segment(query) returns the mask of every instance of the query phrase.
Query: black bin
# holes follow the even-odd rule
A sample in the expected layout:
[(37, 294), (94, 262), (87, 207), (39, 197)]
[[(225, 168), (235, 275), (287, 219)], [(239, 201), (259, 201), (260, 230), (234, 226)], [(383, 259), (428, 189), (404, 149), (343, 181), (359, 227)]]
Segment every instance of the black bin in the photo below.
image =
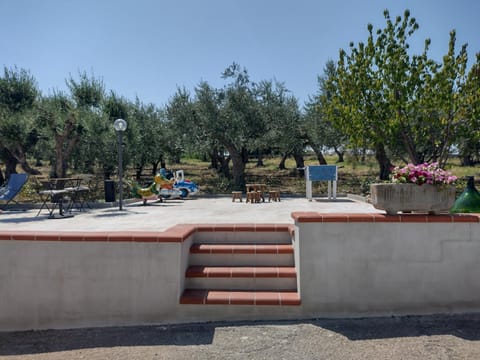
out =
[(114, 202), (115, 200), (115, 182), (112, 180), (106, 180), (105, 179), (104, 184), (105, 202)]

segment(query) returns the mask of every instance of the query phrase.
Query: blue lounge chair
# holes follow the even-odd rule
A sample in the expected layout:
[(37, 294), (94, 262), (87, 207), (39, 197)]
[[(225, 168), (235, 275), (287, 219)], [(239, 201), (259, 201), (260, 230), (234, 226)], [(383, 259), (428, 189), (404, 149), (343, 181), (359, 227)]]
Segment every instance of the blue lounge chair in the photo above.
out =
[(0, 201), (5, 201), (5, 204), (0, 205), (0, 209), (5, 210), (8, 205), (11, 201), (18, 203), (18, 202), (14, 200), (16, 196), (21, 190), (24, 185), (27, 181), (29, 175), (25, 173), (21, 173), (19, 174), (11, 174), (7, 182), (4, 186), (0, 187)]

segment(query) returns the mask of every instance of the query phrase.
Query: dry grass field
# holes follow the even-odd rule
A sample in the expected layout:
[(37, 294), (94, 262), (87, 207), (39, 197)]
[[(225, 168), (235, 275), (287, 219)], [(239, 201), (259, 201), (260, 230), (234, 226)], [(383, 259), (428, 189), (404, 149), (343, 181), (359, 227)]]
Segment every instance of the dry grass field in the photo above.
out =
[[(265, 183), (268, 187), (277, 189), (287, 195), (305, 195), (305, 180), (301, 173), (296, 167), (293, 159), (287, 159), (286, 164), (287, 170), (280, 170), (278, 166), (280, 157), (264, 158), (264, 167), (256, 167), (256, 159), (251, 159), (246, 165), (246, 183)], [(353, 157), (345, 156), (345, 162), (336, 164), (339, 168), (338, 193), (349, 194), (368, 195), (370, 184), (377, 181), (377, 166), (374, 158), (369, 158), (363, 163), (356, 161)], [(214, 169), (209, 168), (210, 163), (194, 159), (185, 158), (178, 164), (167, 163), (167, 167), (173, 171), (183, 169), (186, 177), (199, 185), (202, 194), (229, 194), (233, 189), (232, 181), (219, 176)], [(460, 178), (457, 185), (458, 192), (462, 191), (465, 187), (466, 182), (460, 179), (465, 176), (472, 175), (476, 177), (477, 182), (480, 181), (480, 166), (472, 167), (460, 167), (458, 160), (454, 159), (447, 165), (447, 169)], [(34, 202), (39, 200), (36, 191), (34, 182), (30, 180), (19, 198), (21, 201)], [(103, 178), (100, 173), (96, 174), (95, 191), (95, 198), (103, 199)], [(319, 194), (326, 193), (326, 182), (313, 182), (314, 192)], [(148, 185), (153, 179), (153, 175), (150, 174), (151, 170), (147, 169), (143, 172), (142, 181), (142, 186)], [(319, 164), (313, 155), (306, 155), (305, 160), (305, 165), (314, 165)], [(127, 169), (123, 178), (134, 179), (134, 169)], [(327, 157), (328, 164), (335, 164), (336, 157)], [(46, 176), (49, 171), (48, 167), (39, 168)]]
[[(279, 170), (278, 166), (280, 158), (264, 158), (264, 167), (256, 167), (256, 159), (252, 159), (246, 166), (246, 183), (252, 183), (259, 182), (278, 189), (287, 194), (305, 194), (305, 179), (295, 167), (294, 159), (288, 159), (286, 163), (287, 170)], [(338, 165), (338, 193), (365, 195), (369, 193), (370, 184), (378, 181), (378, 172), (377, 165), (373, 157), (361, 164), (352, 157), (346, 157), (344, 162), (336, 164), (336, 157), (327, 157), (327, 163)], [(184, 169), (186, 176), (201, 186), (202, 192), (211, 194), (226, 193), (231, 192), (232, 185), (228, 180), (219, 178), (215, 171), (208, 168), (210, 164), (191, 159), (184, 159), (181, 164), (172, 165), (172, 169)], [(466, 176), (475, 176), (477, 181), (480, 181), (480, 166), (472, 167), (460, 167), (458, 160), (454, 159), (445, 167), (459, 178), (457, 188), (463, 190), (466, 182), (461, 179)], [(326, 184), (321, 182), (313, 182), (315, 193), (326, 192)], [(318, 165), (317, 159), (313, 156), (305, 156), (305, 165)]]

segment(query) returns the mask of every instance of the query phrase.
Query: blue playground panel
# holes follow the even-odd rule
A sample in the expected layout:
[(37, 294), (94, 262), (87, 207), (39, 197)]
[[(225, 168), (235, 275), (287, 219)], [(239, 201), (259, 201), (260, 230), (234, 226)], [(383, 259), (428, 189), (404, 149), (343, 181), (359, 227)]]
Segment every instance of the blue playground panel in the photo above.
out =
[[(306, 195), (307, 199), (312, 200), (312, 181), (327, 181), (328, 199), (336, 199), (337, 181), (337, 166), (333, 165), (318, 165), (316, 166), (307, 166), (305, 174), (306, 178)], [(333, 196), (331, 195), (333, 191)]]
[(319, 165), (317, 166), (308, 166), (309, 171), (308, 172), (308, 179), (306, 180), (315, 181), (336, 181), (337, 179), (337, 166), (333, 165)]

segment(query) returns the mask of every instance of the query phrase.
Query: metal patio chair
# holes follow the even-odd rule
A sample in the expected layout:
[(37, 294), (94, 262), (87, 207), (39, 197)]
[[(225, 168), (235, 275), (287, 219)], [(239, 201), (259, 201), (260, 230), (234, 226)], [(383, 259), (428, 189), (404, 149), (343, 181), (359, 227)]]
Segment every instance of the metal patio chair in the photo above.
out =
[(0, 205), (0, 210), (5, 210), (10, 203), (11, 202), (18, 203), (15, 199), (16, 196), (21, 190), (28, 179), (28, 174), (24, 173), (18, 174), (11, 174), (7, 182), (4, 186), (0, 187), (0, 201), (4, 201), (4, 204)]

